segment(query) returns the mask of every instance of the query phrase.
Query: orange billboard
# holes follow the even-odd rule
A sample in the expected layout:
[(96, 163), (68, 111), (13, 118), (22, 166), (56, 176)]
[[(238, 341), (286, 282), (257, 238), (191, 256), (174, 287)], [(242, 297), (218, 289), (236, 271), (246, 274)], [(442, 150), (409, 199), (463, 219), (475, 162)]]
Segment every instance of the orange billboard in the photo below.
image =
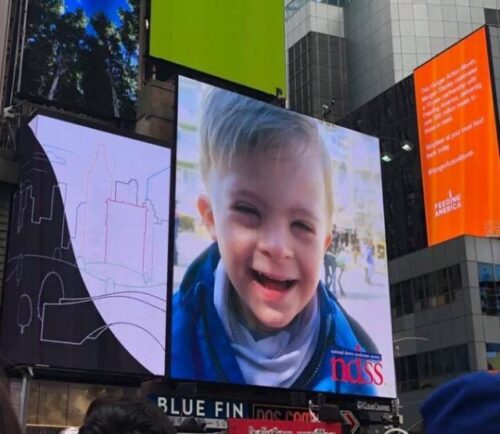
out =
[(430, 246), (464, 234), (489, 237), (500, 236), (500, 162), (495, 110), (488, 51), (487, 31), (484, 26), (414, 71), (417, 115), (428, 241)]

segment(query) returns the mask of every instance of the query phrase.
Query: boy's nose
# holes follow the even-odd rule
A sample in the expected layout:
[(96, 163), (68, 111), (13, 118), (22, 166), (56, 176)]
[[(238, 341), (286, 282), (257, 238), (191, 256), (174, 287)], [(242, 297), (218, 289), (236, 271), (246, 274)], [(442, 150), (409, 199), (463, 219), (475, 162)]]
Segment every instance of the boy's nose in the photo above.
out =
[(289, 236), (283, 228), (274, 226), (271, 226), (264, 231), (260, 240), (259, 250), (266, 256), (273, 259), (284, 259), (291, 256), (291, 250)]

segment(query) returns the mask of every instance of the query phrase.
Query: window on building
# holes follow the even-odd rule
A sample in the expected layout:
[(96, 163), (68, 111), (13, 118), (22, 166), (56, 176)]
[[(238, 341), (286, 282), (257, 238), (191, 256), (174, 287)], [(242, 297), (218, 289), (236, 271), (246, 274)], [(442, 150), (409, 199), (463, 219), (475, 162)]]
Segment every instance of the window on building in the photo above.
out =
[(440, 350), (443, 369), (443, 372), (445, 375), (450, 374), (457, 372), (455, 356), (455, 350), (451, 351), (447, 349), (443, 350)]
[(500, 313), (500, 264), (496, 264), (494, 267), (495, 271), (495, 287), (496, 297), (497, 313)]
[(408, 208), (412, 208), (415, 203), (415, 193), (413, 192), (409, 192), (406, 197), (406, 204)]
[(428, 307), (433, 307), (437, 306), (437, 301), (436, 297), (435, 284), (434, 274), (432, 273), (428, 273), (423, 276), (423, 283), (428, 303)]
[(420, 384), (420, 388), (430, 387), (430, 384), (429, 380), (432, 376), (430, 356), (429, 352), (417, 354), (417, 364), (419, 375)]
[(499, 311), (499, 300), (497, 296), (496, 284), (494, 274), (494, 268), (493, 264), (482, 263), (478, 263), (478, 274), (480, 295), (482, 312), (488, 315), (497, 315)]
[[(468, 354), (468, 346), (465, 344), (453, 347), (449, 347), (427, 352), (401, 357), (395, 358), (398, 389), (399, 392), (404, 392), (412, 390), (428, 388), (434, 386), (434, 379), (443, 377), (450, 378), (470, 370)], [(493, 358), (493, 354), (500, 354), (500, 343), (494, 348), (487, 345), (487, 351)]]
[(443, 367), (442, 358), (442, 351), (440, 350), (435, 350), (430, 353), (431, 361), (432, 376), (442, 376), (444, 371)]
[(413, 215), (409, 214), (407, 216), (407, 227), (408, 229), (412, 229), (414, 225)]
[(417, 355), (410, 355), (406, 357), (407, 359), (407, 363), (408, 385), (408, 389), (413, 390), (418, 389), (419, 385), (418, 365), (417, 362)]
[(427, 297), (425, 292), (425, 288), (422, 275), (414, 279), (414, 311), (416, 312), (427, 309), (428, 305), (427, 301)]
[(438, 306), (448, 304), (450, 303), (450, 289), (448, 281), (448, 269), (447, 268), (436, 271), (435, 275), (436, 285), (436, 296), (437, 294), (436, 300)]
[(421, 311), (426, 309), (451, 303), (462, 298), (462, 283), (460, 265), (458, 264), (453, 266), (407, 280), (391, 286), (391, 296), (392, 316), (397, 317), (403, 315)]
[[(89, 405), (95, 398), (104, 396), (113, 397), (137, 397), (139, 392), (138, 388), (77, 383), (67, 383), (39, 380), (32, 380), (30, 387), (30, 393), (28, 404), (27, 433), (59, 433), (63, 426), (80, 426), (83, 422), (84, 417)], [(56, 430), (56, 426), (62, 427)]]
[(401, 283), (401, 289), (402, 311), (403, 315), (412, 313), (414, 312), (413, 299), (413, 295), (412, 280), (408, 280)]
[(456, 366), (457, 372), (465, 372), (470, 370), (469, 357), (468, 352), (468, 348), (467, 344), (463, 344), (465, 345), (460, 345), (455, 347)]
[(457, 264), (448, 268), (449, 272), (449, 278), (450, 292), (451, 302), (456, 301), (462, 298), (462, 282), (460, 266), (461, 265)]
[(398, 386), (401, 390), (401, 391), (405, 391), (408, 390), (407, 379), (408, 378), (407, 371), (406, 362), (407, 358), (405, 357), (401, 357), (396, 359), (396, 363), (395, 365), (396, 371), (396, 375)]
[(403, 311), (402, 308), (401, 284), (394, 284), (396, 285), (392, 285), (391, 293), (393, 294), (393, 301), (394, 299), (393, 308), (393, 314), (396, 318), (397, 317), (401, 316)]
[(403, 172), (403, 183), (406, 188), (411, 188), (413, 185), (413, 174), (410, 170)]
[(494, 9), (485, 8), (484, 10), (485, 18), (485, 24), (499, 26), (500, 24), (500, 10)]
[(488, 369), (499, 370), (500, 370), (500, 343), (487, 343), (486, 346), (486, 351), (487, 363)]

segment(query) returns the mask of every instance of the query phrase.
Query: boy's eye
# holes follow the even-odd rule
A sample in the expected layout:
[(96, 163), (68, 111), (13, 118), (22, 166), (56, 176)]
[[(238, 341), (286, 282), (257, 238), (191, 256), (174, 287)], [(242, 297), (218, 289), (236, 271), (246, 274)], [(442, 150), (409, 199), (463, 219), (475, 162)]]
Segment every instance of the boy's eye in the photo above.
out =
[(257, 208), (249, 204), (241, 203), (236, 203), (238, 204), (233, 205), (233, 209), (237, 212), (247, 216), (257, 217), (260, 218), (260, 213)]
[(293, 221), (293, 226), (301, 230), (303, 230), (307, 232), (313, 233), (315, 232), (314, 228), (310, 223), (303, 221), (295, 221), (294, 223)]

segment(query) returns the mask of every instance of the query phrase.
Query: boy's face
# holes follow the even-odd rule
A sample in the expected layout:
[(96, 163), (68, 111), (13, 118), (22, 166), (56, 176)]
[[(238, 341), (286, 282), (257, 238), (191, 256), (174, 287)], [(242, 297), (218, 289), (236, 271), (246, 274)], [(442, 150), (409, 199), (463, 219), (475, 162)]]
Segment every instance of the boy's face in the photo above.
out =
[(295, 158), (285, 152), (279, 157), (273, 152), (242, 158), (235, 157), (231, 168), (214, 171), (209, 175), (208, 185), (209, 195), (199, 197), (198, 208), (211, 235), (218, 244), (226, 271), (239, 297), (240, 309), (250, 327), (258, 330), (267, 331), (285, 327), (301, 312), (314, 296), (319, 280), (324, 253), (331, 240), (331, 228), (327, 220), (325, 189), (322, 165), (316, 151), (309, 148), (303, 155)]

